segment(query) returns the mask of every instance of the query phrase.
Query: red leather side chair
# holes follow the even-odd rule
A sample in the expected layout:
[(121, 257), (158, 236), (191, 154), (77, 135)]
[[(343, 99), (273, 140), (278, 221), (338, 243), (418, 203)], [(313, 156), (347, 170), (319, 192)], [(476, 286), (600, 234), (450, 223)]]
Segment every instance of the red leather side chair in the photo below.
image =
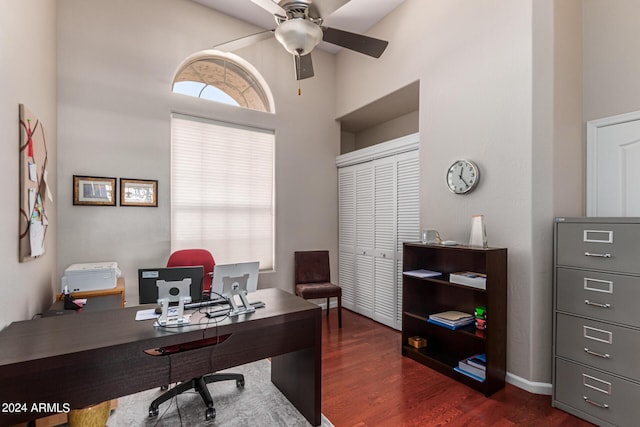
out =
[(342, 328), (341, 303), (342, 290), (341, 287), (332, 283), (330, 277), (329, 252), (325, 250), (318, 251), (296, 251), (294, 254), (294, 268), (295, 294), (305, 299), (312, 299), (327, 298), (327, 318), (329, 317), (330, 297), (337, 297), (338, 318), (339, 328)]
[[(215, 418), (216, 414), (213, 401), (207, 386), (208, 383), (230, 380), (236, 380), (236, 387), (244, 387), (245, 381), (243, 374), (231, 373), (212, 373), (182, 382), (164, 393), (151, 403), (149, 409), (149, 416), (154, 417), (158, 415), (160, 404), (186, 391), (193, 389), (199, 393), (207, 407), (205, 414), (206, 420), (211, 420)], [(214, 258), (208, 250), (202, 249), (187, 249), (177, 251), (171, 254), (167, 263), (167, 267), (172, 267), (203, 266), (204, 273), (203, 278), (203, 296), (209, 296), (211, 289), (213, 268), (215, 264)], [(167, 349), (171, 351), (172, 347)]]

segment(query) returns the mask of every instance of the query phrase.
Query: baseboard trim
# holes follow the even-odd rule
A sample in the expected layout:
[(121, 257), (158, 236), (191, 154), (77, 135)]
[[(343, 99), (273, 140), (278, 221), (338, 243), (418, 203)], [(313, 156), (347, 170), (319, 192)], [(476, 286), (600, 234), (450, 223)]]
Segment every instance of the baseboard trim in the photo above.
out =
[(506, 377), (506, 382), (531, 393), (535, 394), (548, 395), (552, 395), (552, 383), (534, 382), (530, 381), (523, 378), (515, 375), (511, 373), (507, 372)]

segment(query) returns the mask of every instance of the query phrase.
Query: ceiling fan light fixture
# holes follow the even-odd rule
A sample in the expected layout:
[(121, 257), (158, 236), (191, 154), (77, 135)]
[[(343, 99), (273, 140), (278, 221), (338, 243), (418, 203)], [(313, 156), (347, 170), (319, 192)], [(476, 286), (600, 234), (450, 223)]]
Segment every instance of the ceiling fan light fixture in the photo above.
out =
[(305, 19), (290, 19), (281, 23), (275, 30), (275, 37), (285, 48), (289, 52), (295, 55), (305, 55), (311, 52), (316, 45), (323, 39), (323, 31), (318, 25)]

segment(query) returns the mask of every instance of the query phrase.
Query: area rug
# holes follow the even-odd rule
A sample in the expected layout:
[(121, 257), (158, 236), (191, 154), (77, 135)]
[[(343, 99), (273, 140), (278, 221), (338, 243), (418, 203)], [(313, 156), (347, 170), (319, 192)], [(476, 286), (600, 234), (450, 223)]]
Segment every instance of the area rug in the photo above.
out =
[[(107, 424), (110, 427), (155, 426), (159, 427), (194, 426), (255, 427), (267, 427), (282, 426), (301, 427), (311, 425), (270, 381), (271, 363), (267, 360), (263, 360), (229, 369), (228, 371), (245, 374), (245, 388), (237, 388), (234, 380), (209, 384), (208, 387), (213, 398), (216, 411), (215, 420), (205, 421), (205, 406), (199, 394), (193, 391), (185, 393), (172, 400), (160, 405), (158, 417), (148, 418), (149, 404), (162, 393), (159, 387), (118, 399), (118, 406), (111, 414)], [(322, 420), (322, 427), (334, 427), (323, 415)]]

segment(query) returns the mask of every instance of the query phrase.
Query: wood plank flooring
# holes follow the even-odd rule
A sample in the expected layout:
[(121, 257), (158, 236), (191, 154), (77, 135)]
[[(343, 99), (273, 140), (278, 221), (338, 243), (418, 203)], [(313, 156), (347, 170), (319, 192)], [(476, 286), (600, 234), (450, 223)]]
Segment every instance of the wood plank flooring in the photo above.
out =
[(502, 390), (487, 398), (482, 394), (418, 363), (400, 355), (401, 333), (343, 308), (343, 328), (338, 328), (336, 309), (332, 309), (328, 321), (323, 313), (322, 406), (322, 412), (336, 427), (411, 426), (452, 426), (495, 427), (518, 426), (580, 427), (593, 425), (552, 407), (550, 396), (532, 394), (509, 384)]

